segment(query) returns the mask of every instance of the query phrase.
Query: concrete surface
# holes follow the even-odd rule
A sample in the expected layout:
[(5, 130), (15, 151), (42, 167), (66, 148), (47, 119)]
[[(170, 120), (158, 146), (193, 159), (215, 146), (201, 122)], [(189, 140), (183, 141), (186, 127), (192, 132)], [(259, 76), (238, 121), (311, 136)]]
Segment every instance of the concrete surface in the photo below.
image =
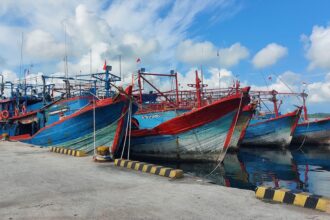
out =
[(250, 191), (224, 187), (203, 182), (199, 178), (187, 177), (181, 180), (171, 180), (167, 178), (141, 173), (124, 168), (120, 168), (108, 163), (94, 163), (90, 157), (78, 158), (66, 155), (52, 153), (46, 150), (15, 142), (0, 142), (0, 219), (330, 219), (330, 215), (316, 211), (288, 205), (265, 203), (255, 198), (254, 192)]

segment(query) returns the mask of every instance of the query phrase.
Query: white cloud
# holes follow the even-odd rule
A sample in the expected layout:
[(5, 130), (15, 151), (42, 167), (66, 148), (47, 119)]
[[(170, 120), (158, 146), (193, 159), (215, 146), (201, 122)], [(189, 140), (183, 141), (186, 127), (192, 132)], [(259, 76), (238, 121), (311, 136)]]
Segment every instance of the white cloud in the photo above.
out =
[(296, 73), (291, 71), (286, 71), (283, 73), (278, 75), (278, 76), (273, 74), (266, 76), (262, 76), (264, 77), (267, 85), (259, 86), (253, 85), (252, 88), (254, 90), (275, 90), (281, 92), (297, 92), (301, 91), (302, 81), (302, 79), (301, 74)]
[[(0, 16), (5, 16), (8, 21), (0, 21), (0, 29), (2, 34), (0, 38), (0, 56), (11, 61), (7, 63), (9, 68), (16, 68), (19, 63), (20, 35), (24, 31), (25, 38), (24, 63), (43, 63), (44, 68), (51, 72), (63, 71), (64, 41), (63, 24), (65, 24), (68, 38), (67, 43), (70, 66), (69, 72), (80, 70), (85, 72), (89, 71), (89, 65), (86, 65), (91, 47), (93, 51), (93, 66), (100, 65), (106, 58), (110, 63), (117, 61), (118, 55), (122, 55), (123, 67), (126, 73), (132, 71), (136, 68), (135, 60), (139, 56), (143, 63), (153, 65), (161, 63), (163, 66), (176, 65), (175, 54), (175, 48), (179, 43), (187, 38), (187, 31), (194, 21), (197, 15), (211, 8), (214, 13), (219, 8), (218, 12), (223, 11), (230, 7), (234, 7), (234, 4), (227, 4), (229, 0), (211, 0), (201, 1), (194, 5), (189, 1), (114, 1), (106, 7), (104, 2), (96, 0), (89, 1), (85, 0), (81, 1), (76, 0), (70, 1), (61, 0), (57, 1), (47, 1), (37, 0), (30, 2), (23, 0), (13, 1), (3, 0), (0, 5)], [(100, 44), (104, 46), (104, 50), (99, 49)], [(84, 65), (78, 68), (79, 63)]]
[(216, 58), (216, 49), (212, 43), (207, 41), (203, 42), (199, 42), (195, 43), (191, 40), (186, 40), (178, 45), (177, 50), (177, 57), (180, 61), (193, 65), (198, 65), (213, 62)]
[(274, 65), (276, 63), (282, 58), (287, 55), (288, 51), (286, 47), (279, 45), (275, 43), (270, 43), (264, 48), (259, 51), (253, 58), (252, 62), (255, 68), (262, 68)]
[(220, 65), (224, 67), (229, 67), (233, 66), (237, 64), (242, 60), (248, 57), (249, 55), (248, 49), (240, 44), (241, 43), (236, 43), (227, 48), (223, 48), (217, 49), (212, 43), (208, 41), (200, 42), (194, 42), (191, 40), (185, 40), (184, 42), (180, 43), (177, 49), (176, 55), (179, 60), (185, 63), (192, 65), (199, 65), (203, 64)]
[(27, 34), (26, 38), (24, 46), (25, 46), (25, 52), (27, 56), (33, 59), (44, 60), (46, 60), (59, 59), (64, 57), (64, 51), (65, 46), (63, 43), (59, 43), (55, 41), (54, 37), (49, 33), (42, 30), (35, 30)]
[(324, 81), (311, 83), (307, 85), (307, 91), (309, 96), (308, 97), (308, 101), (312, 103), (325, 103), (330, 102), (330, 73), (329, 73), (325, 76)]
[(228, 48), (221, 48), (219, 51), (219, 56), (220, 64), (226, 67), (234, 66), (235, 65), (239, 63), (239, 61), (240, 61), (248, 57), (249, 56), (249, 52), (247, 48), (243, 46), (239, 43), (235, 43)]
[(310, 69), (319, 68), (330, 69), (330, 26), (326, 27), (320, 26), (314, 26), (312, 32), (310, 36), (307, 36), (303, 35), (302, 38), (306, 51), (306, 56), (310, 62), (309, 67)]

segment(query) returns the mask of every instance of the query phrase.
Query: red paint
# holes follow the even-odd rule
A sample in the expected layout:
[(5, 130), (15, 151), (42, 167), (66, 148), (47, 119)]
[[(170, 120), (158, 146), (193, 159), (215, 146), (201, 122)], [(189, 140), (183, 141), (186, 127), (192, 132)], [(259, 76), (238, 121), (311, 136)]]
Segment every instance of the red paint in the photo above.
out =
[[(241, 94), (236, 94), (224, 98), (217, 101), (207, 106), (202, 107), (176, 117), (165, 122), (152, 129), (145, 129), (133, 131), (131, 135), (135, 137), (147, 136), (156, 135), (172, 135), (187, 131), (198, 127), (211, 122), (220, 118), (229, 113), (238, 109), (241, 97)], [(249, 98), (244, 95), (242, 102), (242, 107), (248, 104)]]
[(241, 109), (240, 111), (238, 110), (233, 119), (229, 130), (226, 137), (224, 144), (223, 149), (227, 149), (228, 148), (232, 138), (232, 136), (234, 132), (236, 124), (238, 120), (238, 118), (241, 112)]
[(249, 119), (247, 123), (246, 123), (242, 129), (239, 139), (238, 144), (239, 146), (240, 144), (243, 140), (245, 136), (246, 130), (248, 127), (251, 119), (253, 115), (254, 111), (256, 108), (256, 104), (252, 104), (254, 103), (248, 105), (243, 108), (243, 112), (248, 112), (248, 116), (246, 116), (250, 118)]
[[(113, 143), (111, 149), (112, 154), (115, 155), (115, 154), (119, 147), (121, 140), (120, 141), (121, 132), (122, 132), (124, 128), (125, 116), (124, 116), (118, 121), (116, 130)], [(125, 91), (126, 94), (130, 96), (132, 93), (132, 86), (129, 86)], [(127, 105), (125, 105), (122, 111), (122, 114), (128, 114), (127, 109), (128, 111), (129, 106)]]
[(249, 126), (256, 126), (260, 124), (267, 123), (267, 122), (280, 119), (280, 118), (291, 117), (297, 114), (298, 109), (294, 111), (283, 115), (281, 115), (275, 118), (268, 119), (264, 121), (259, 122), (254, 124), (250, 124)]
[(291, 128), (291, 131), (290, 135), (292, 136), (294, 133), (299, 121), (302, 109), (301, 107), (297, 109), (296, 112), (296, 118)]
[(303, 126), (314, 123), (318, 123), (328, 121), (330, 121), (330, 117), (326, 118), (313, 121), (309, 121), (311, 122), (307, 121), (303, 122), (298, 124), (298, 126)]
[(39, 111), (37, 110), (33, 111), (27, 113), (12, 117), (9, 119), (14, 120), (24, 118), (29, 116), (34, 115)]
[(230, 181), (229, 179), (225, 178), (225, 185), (226, 187), (230, 187), (231, 186)]
[(9, 137), (9, 140), (14, 141), (26, 140), (31, 138), (31, 135), (29, 134), (25, 134), (21, 135), (13, 136)]

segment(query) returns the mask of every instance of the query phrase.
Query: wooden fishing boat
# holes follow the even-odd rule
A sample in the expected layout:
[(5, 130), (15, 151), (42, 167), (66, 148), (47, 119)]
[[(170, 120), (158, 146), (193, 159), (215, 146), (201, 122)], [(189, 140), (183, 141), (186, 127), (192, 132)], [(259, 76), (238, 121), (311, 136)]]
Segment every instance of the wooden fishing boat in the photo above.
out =
[(303, 121), (298, 123), (297, 127), (294, 133), (292, 143), (297, 145), (301, 144), (318, 145), (330, 145), (330, 118), (318, 119), (317, 119), (313, 121), (308, 118), (306, 103), (307, 94), (303, 92), (303, 93), (299, 94), (303, 99), (303, 108), (304, 114)]
[[(137, 106), (133, 103), (130, 97), (132, 90), (132, 86), (130, 86), (124, 91), (119, 91), (117, 95), (110, 97), (107, 95), (103, 98), (99, 98), (92, 94), (86, 95), (81, 95), (62, 99), (44, 107), (32, 116), (39, 122), (40, 129), (33, 134), (27, 134), (11, 137), (12, 140), (16, 140), (44, 147), (53, 146), (62, 147), (70, 149), (83, 150), (88, 153), (93, 151), (95, 146), (109, 146), (112, 155), (116, 154), (122, 142), (126, 129), (128, 115), (133, 113), (137, 110)], [(110, 79), (107, 78), (105, 88), (110, 89)], [(106, 94), (110, 93), (106, 90)], [(106, 74), (109, 74), (107, 69)]]
[(147, 129), (133, 130), (131, 134), (131, 145), (130, 150), (132, 156), (137, 157), (171, 160), (196, 161), (216, 161), (223, 150), (229, 147), (236, 126), (242, 126), (238, 124), (238, 118), (242, 110), (250, 101), (248, 93), (249, 87), (242, 89), (240, 92), (230, 95), (203, 107), (197, 108), (162, 123), (151, 129)]
[[(198, 76), (198, 72), (196, 70), (195, 84), (188, 84), (188, 86), (197, 89), (195, 90), (187, 90), (179, 91), (178, 88), (177, 74), (172, 71), (171, 74), (167, 74), (147, 73), (138, 71), (138, 76), (139, 94), (135, 96), (139, 104), (140, 102), (140, 109), (135, 113), (134, 117), (140, 129), (151, 129), (165, 122), (188, 112), (194, 109), (206, 106), (217, 101), (218, 100), (231, 94), (238, 94), (240, 89), (239, 81), (234, 82), (234, 86), (222, 90), (216, 89), (201, 89), (207, 86), (201, 82)], [(232, 136), (228, 145), (231, 150), (237, 150), (244, 136), (245, 131), (253, 114), (256, 107), (256, 103), (252, 103), (245, 106), (238, 116), (238, 118)], [(166, 93), (160, 91), (145, 78), (146, 75), (159, 76), (165, 76), (174, 77), (176, 87), (174, 92)], [(141, 79), (145, 80), (151, 87), (155, 88), (158, 93), (149, 92), (148, 94), (143, 94), (140, 85), (142, 84)], [(157, 102), (159, 96), (165, 98)]]
[(301, 112), (301, 108), (295, 109), (295, 111), (272, 118), (268, 119), (252, 119), (246, 131), (244, 138), (242, 142), (242, 146), (263, 147), (263, 146), (274, 147), (280, 147), (284, 148), (289, 146), (291, 142), (292, 138), (300, 117)]
[(291, 112), (282, 115), (279, 113), (279, 109), (282, 102), (278, 103), (277, 96), (279, 93), (274, 90), (270, 91), (251, 91), (251, 96), (259, 100), (253, 100), (261, 104), (261, 103), (269, 109), (263, 100), (270, 101), (273, 105), (274, 111), (266, 114), (262, 114), (258, 113), (252, 118), (249, 125), (246, 130), (245, 135), (242, 142), (242, 146), (257, 147), (279, 147), (284, 148), (289, 146), (292, 140), (293, 134), (296, 128), (302, 111), (302, 107), (297, 107), (297, 109)]
[(326, 119), (322, 119), (311, 121), (310, 120), (299, 123), (298, 124), (296, 129), (294, 133), (292, 143), (295, 144), (299, 144), (320, 145), (330, 145), (330, 118), (324, 118)]

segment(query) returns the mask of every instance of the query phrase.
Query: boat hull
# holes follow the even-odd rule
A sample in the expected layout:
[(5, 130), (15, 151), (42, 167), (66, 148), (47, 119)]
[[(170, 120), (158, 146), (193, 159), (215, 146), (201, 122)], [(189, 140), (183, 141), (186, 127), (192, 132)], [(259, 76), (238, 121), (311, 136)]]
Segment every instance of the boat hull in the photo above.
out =
[(242, 142), (246, 132), (246, 130), (253, 115), (255, 108), (255, 106), (253, 105), (247, 105), (240, 114), (237, 121), (233, 134), (233, 135), (230, 142), (229, 147), (232, 150), (238, 150)]
[(240, 93), (229, 97), (225, 98), (207, 106), (197, 109), (191, 111), (167, 121), (152, 129), (145, 129), (132, 131), (131, 154), (133, 157), (144, 158), (168, 160), (185, 161), (216, 161), (219, 157), (223, 149), (230, 147), (231, 139), (235, 133), (235, 127), (237, 114), (248, 104), (249, 100), (247, 96), (242, 97)]
[(271, 119), (266, 120), (252, 124), (250, 124), (246, 130), (246, 133), (242, 142), (242, 146), (261, 147), (265, 146), (270, 147), (279, 147), (284, 148), (289, 146), (292, 140), (292, 136), (297, 124), (299, 118), (301, 113), (301, 108), (293, 112), (283, 115), (277, 118)]
[[(53, 146), (57, 146), (66, 148), (83, 150), (87, 152), (92, 152), (94, 148), (94, 144), (93, 103), (89, 106), (87, 106), (81, 110), (71, 115), (53, 123), (39, 130), (36, 134), (31, 137), (25, 138), (19, 138), (20, 141), (44, 147)], [(113, 155), (115, 153), (114, 150), (118, 149), (125, 131), (127, 115), (128, 101), (124, 101), (122, 100), (114, 102), (104, 99), (100, 104), (96, 104), (95, 109), (95, 132), (96, 146), (100, 146), (102, 145), (111, 147)], [(135, 106), (134, 111), (137, 110)]]
[(302, 143), (306, 144), (319, 145), (330, 145), (330, 118), (320, 120), (311, 122), (304, 122), (298, 125), (294, 133), (293, 139), (292, 142), (294, 144), (302, 144)]
[(234, 111), (219, 119), (194, 129), (179, 134), (169, 135), (162, 135), (139, 137), (132, 137), (131, 155), (135, 157), (139, 157), (154, 159), (172, 160), (195, 161), (216, 161), (220, 154), (223, 148), (223, 146), (234, 117), (237, 111)]

